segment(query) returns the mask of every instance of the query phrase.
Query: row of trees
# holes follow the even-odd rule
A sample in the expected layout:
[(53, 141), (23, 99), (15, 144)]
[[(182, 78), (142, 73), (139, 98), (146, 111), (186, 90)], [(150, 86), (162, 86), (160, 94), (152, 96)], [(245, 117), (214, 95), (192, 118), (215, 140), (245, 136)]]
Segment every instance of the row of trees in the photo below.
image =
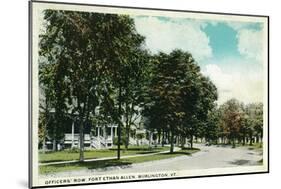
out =
[[(175, 137), (180, 138), (183, 144), (189, 138), (192, 147), (194, 137), (198, 137), (213, 141), (223, 138), (234, 141), (238, 140), (245, 141), (258, 133), (256, 129), (262, 127), (262, 112), (258, 115), (252, 111), (260, 106), (252, 105), (244, 106), (233, 99), (218, 108), (215, 102), (218, 96), (216, 86), (200, 72), (200, 68), (195, 61), (190, 53), (179, 50), (175, 50), (168, 54), (164, 53), (153, 55), (144, 46), (145, 38), (137, 33), (133, 20), (129, 16), (123, 15), (82, 12), (47, 10), (44, 13), (44, 30), (40, 38), (39, 70), (40, 100), (39, 133), (43, 140), (48, 136), (53, 139), (53, 151), (57, 147), (56, 143), (64, 137), (64, 130), (67, 125), (67, 117), (75, 118), (75, 122), (79, 124), (80, 144), (80, 160), (84, 161), (84, 128), (89, 123), (94, 125), (98, 122), (104, 125), (112, 123), (118, 124), (118, 143), (117, 157), (120, 158), (120, 152), (121, 134), (125, 139), (125, 148), (128, 149), (131, 127), (141, 115), (148, 130), (157, 131), (162, 139), (168, 136), (171, 146), (170, 151), (173, 152)], [(261, 121), (259, 127), (257, 119)], [(262, 132), (258, 132), (261, 138)], [(255, 125), (251, 131), (252, 125)]]
[(213, 135), (213, 138), (221, 138), (222, 142), (225, 142), (225, 139), (227, 139), (229, 144), (231, 141), (234, 148), (236, 142), (241, 143), (244, 145), (248, 142), (251, 146), (254, 141), (258, 143), (262, 141), (263, 135), (263, 103), (253, 103), (245, 105), (237, 100), (236, 99), (232, 99), (221, 105), (217, 110), (212, 112), (211, 118), (208, 120), (217, 125), (218, 130), (217, 134)]
[[(176, 142), (176, 144), (182, 146), (186, 143), (187, 138), (192, 149), (194, 139), (198, 142), (204, 142), (208, 144), (231, 144), (234, 148), (236, 144), (247, 145), (253, 145), (253, 143), (262, 144), (263, 134), (263, 103), (256, 103), (244, 104), (235, 99), (231, 99), (219, 106), (215, 104), (212, 109), (208, 111), (206, 119), (192, 123), (187, 125), (185, 120), (181, 126), (177, 125), (172, 128), (177, 130), (174, 137), (171, 136), (172, 133), (168, 126), (165, 126), (163, 121), (160, 117), (165, 115), (158, 112), (162, 109), (160, 108), (154, 113), (146, 122), (146, 126), (148, 129), (153, 131), (153, 140), (157, 143), (163, 145), (172, 141)], [(176, 123), (179, 123), (179, 119)]]

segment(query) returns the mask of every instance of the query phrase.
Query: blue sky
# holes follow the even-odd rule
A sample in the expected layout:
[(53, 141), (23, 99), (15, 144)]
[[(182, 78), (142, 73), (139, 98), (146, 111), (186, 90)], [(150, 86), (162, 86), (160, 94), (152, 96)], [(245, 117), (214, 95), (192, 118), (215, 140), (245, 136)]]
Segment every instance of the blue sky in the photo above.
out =
[(217, 58), (221, 58), (230, 56), (239, 57), (240, 57), (240, 53), (237, 49), (238, 39), (236, 38), (237, 32), (232, 28), (226, 24), (224, 23), (218, 23), (215, 25), (211, 24), (207, 24), (207, 25), (203, 30), (209, 38), (210, 42), (209, 43), (213, 51), (213, 56)]
[(210, 78), (216, 85), (218, 89), (219, 95), (218, 103), (220, 104), (231, 98), (236, 98), (245, 103), (257, 102), (261, 102), (263, 98), (263, 90), (264, 86), (263, 79), (263, 65), (264, 29), (263, 23), (253, 22), (244, 22), (204, 20), (185, 18), (153, 17), (154, 16), (138, 16), (134, 18), (136, 26), (138, 32), (146, 37), (146, 46), (153, 54), (162, 51), (168, 53), (177, 48), (182, 50), (191, 52), (195, 59), (201, 67), (201, 72)]
[[(210, 42), (209, 44), (211, 47), (213, 51), (213, 56), (217, 58), (232, 57), (243, 58), (239, 52), (238, 48), (238, 39), (237, 37), (238, 31), (226, 23), (220, 22), (216, 24), (208, 24), (202, 29), (206, 34), (209, 38)], [(257, 31), (261, 30), (261, 24), (257, 23), (239, 23), (245, 26), (243, 27), (252, 30)]]

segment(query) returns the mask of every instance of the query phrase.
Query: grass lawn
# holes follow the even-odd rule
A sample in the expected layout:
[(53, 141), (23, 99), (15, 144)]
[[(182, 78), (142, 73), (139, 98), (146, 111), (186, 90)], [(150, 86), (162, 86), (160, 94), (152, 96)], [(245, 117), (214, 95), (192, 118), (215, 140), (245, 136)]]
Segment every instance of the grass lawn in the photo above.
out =
[(187, 155), (191, 155), (191, 154), (199, 151), (200, 150), (195, 148), (193, 149), (188, 149), (186, 148), (179, 151), (172, 153), (166, 153), (153, 155), (149, 156), (137, 157), (130, 158), (118, 160), (104, 160), (92, 162), (84, 162), (70, 163), (55, 165), (43, 165), (39, 166), (39, 170), (40, 174), (45, 174), (59, 172), (68, 171), (72, 171), (84, 169), (92, 169), (103, 168), (113, 166), (121, 166), (130, 165), (134, 163), (140, 163), (149, 161), (153, 161), (171, 158), (179, 156)]
[[(53, 152), (39, 153), (39, 162), (42, 163), (57, 162), (62, 161), (79, 160), (79, 150), (62, 150), (64, 151)], [(123, 145), (121, 148), (121, 156), (130, 155), (143, 154), (154, 153), (169, 150), (169, 147), (165, 146), (166, 147), (157, 146), (159, 147), (152, 147), (150, 150), (148, 146), (137, 146), (129, 147), (129, 149), (125, 151)], [(116, 147), (113, 147), (115, 148), (100, 150), (85, 150), (84, 155), (85, 159), (92, 159), (104, 157), (115, 157), (117, 153)]]

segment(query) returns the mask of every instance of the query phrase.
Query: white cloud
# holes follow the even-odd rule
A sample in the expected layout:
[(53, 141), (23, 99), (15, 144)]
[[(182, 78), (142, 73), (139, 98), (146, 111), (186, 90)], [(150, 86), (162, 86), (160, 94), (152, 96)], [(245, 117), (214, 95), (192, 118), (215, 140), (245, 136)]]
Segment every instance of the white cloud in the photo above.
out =
[(264, 29), (263, 31), (264, 26), (262, 23), (254, 22), (225, 22), (228, 26), (232, 28), (237, 32), (237, 36), (238, 42), (237, 49), (241, 55), (248, 59), (256, 60), (262, 63), (262, 57), (264, 56), (263, 51), (264, 53), (264, 45), (263, 43), (264, 39), (263, 34), (264, 36)]
[(243, 30), (239, 30), (237, 35), (238, 41), (238, 50), (240, 53), (242, 55), (248, 58), (252, 59), (261, 60), (263, 56), (263, 50), (264, 52), (263, 45), (263, 33), (264, 32), (255, 30), (247, 29), (241, 29)]
[[(202, 72), (212, 80), (217, 87), (219, 96), (218, 99), (218, 104), (221, 104), (230, 99), (235, 98), (245, 103), (262, 102), (263, 98), (263, 81), (262, 72), (256, 71), (245, 70), (245, 72), (240, 72), (237, 70), (232, 70), (232, 72), (227, 72), (223, 69), (217, 65), (213, 64), (208, 64)], [(247, 72), (247, 74), (244, 73)]]
[(190, 21), (184, 21), (184, 25), (180, 20), (164, 21), (159, 19), (155, 17), (136, 17), (135, 20), (136, 28), (138, 32), (146, 37), (146, 46), (150, 49), (152, 53), (156, 53), (160, 51), (168, 53), (176, 48), (188, 51), (193, 54), (194, 58), (198, 61), (208, 58), (212, 57), (212, 49), (209, 44), (209, 39), (207, 35), (201, 30), (204, 26), (204, 22)]
[(230, 27), (237, 31), (244, 29), (245, 29), (249, 28), (256, 24), (258, 23), (252, 22), (243, 22), (229, 21), (224, 22)]

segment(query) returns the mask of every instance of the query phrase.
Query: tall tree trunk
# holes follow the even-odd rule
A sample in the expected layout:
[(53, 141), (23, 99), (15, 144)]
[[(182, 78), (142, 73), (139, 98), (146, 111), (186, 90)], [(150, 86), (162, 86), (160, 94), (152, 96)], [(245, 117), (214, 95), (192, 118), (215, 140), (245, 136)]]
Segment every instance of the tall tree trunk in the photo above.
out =
[(184, 148), (185, 142), (185, 137), (183, 136), (181, 136), (181, 147)]
[(165, 133), (163, 129), (162, 132), (162, 147), (164, 147), (164, 142), (165, 138), (163, 137), (165, 137)]
[(246, 134), (247, 133), (243, 132), (243, 134), (242, 138), (243, 136), (242, 141), (242, 145), (244, 146), (246, 142)]
[(125, 118), (126, 120), (125, 125), (126, 123), (125, 130), (126, 133), (125, 134), (126, 141), (125, 139), (125, 150), (128, 150), (129, 143), (130, 137), (130, 130), (129, 117), (128, 113), (129, 109), (129, 106), (127, 102), (125, 104), (125, 112), (126, 110), (125, 114)]
[(53, 148), (52, 146), (53, 149), (51, 150), (56, 151), (57, 151), (57, 146), (56, 133), (56, 127), (54, 127), (53, 136), (53, 143), (52, 141)]
[(152, 132), (150, 131), (148, 131), (148, 135), (149, 143), (149, 149), (151, 149), (152, 139)]
[(128, 150), (129, 143), (130, 139), (130, 128), (127, 122), (126, 125), (126, 136), (125, 149)]
[(256, 138), (256, 143), (259, 143), (259, 135), (257, 133)]
[(174, 133), (172, 129), (171, 133), (170, 144), (171, 142), (170, 149), (170, 153), (173, 153), (174, 149)]
[(103, 133), (104, 132), (103, 134), (104, 138), (105, 145), (106, 149), (108, 145), (107, 142), (107, 127), (108, 126), (104, 125)]
[(252, 134), (251, 132), (249, 137), (250, 139), (250, 146), (254, 145), (253, 144)]
[(178, 146), (179, 142), (178, 144), (179, 140), (179, 136), (176, 136), (175, 139), (176, 146)]
[(81, 162), (84, 161), (84, 129), (83, 131), (84, 127), (83, 122), (84, 121), (80, 120), (79, 127), (79, 146), (80, 144), (79, 153), (79, 159)]
[(43, 153), (45, 153), (47, 148), (46, 141), (47, 134), (47, 130), (49, 123), (49, 102), (48, 104), (49, 100), (47, 96), (46, 95), (45, 105), (45, 109), (46, 107), (45, 112), (45, 120), (44, 129), (43, 140), (43, 144), (42, 149), (43, 147)]
[(53, 151), (57, 151), (57, 142), (55, 138), (54, 137), (52, 144), (53, 145), (52, 149)]
[(44, 135), (42, 148), (43, 149), (43, 153), (45, 153), (47, 148), (46, 147), (46, 139)]
[(193, 135), (191, 133), (190, 138), (190, 147), (192, 150), (193, 146)]
[(170, 132), (168, 130), (167, 135), (168, 143), (172, 143), (171, 142)]
[(235, 143), (235, 139), (232, 139), (232, 148), (235, 148), (236, 147)]
[(118, 108), (119, 120), (118, 127), (117, 132), (118, 130), (118, 135), (117, 150), (117, 158), (118, 160), (120, 159), (120, 155), (121, 147), (120, 149), (121, 143), (121, 126), (122, 122), (121, 109), (121, 93), (122, 95), (121, 91), (122, 93), (121, 89), (121, 85), (120, 83), (119, 90), (119, 95), (118, 99), (119, 97), (118, 102), (119, 100)]
[(161, 130), (158, 130), (158, 144), (162, 143), (161, 142)]
[(235, 148), (236, 147), (235, 142), (235, 138), (237, 137), (233, 136), (231, 137), (232, 139), (232, 148)]

